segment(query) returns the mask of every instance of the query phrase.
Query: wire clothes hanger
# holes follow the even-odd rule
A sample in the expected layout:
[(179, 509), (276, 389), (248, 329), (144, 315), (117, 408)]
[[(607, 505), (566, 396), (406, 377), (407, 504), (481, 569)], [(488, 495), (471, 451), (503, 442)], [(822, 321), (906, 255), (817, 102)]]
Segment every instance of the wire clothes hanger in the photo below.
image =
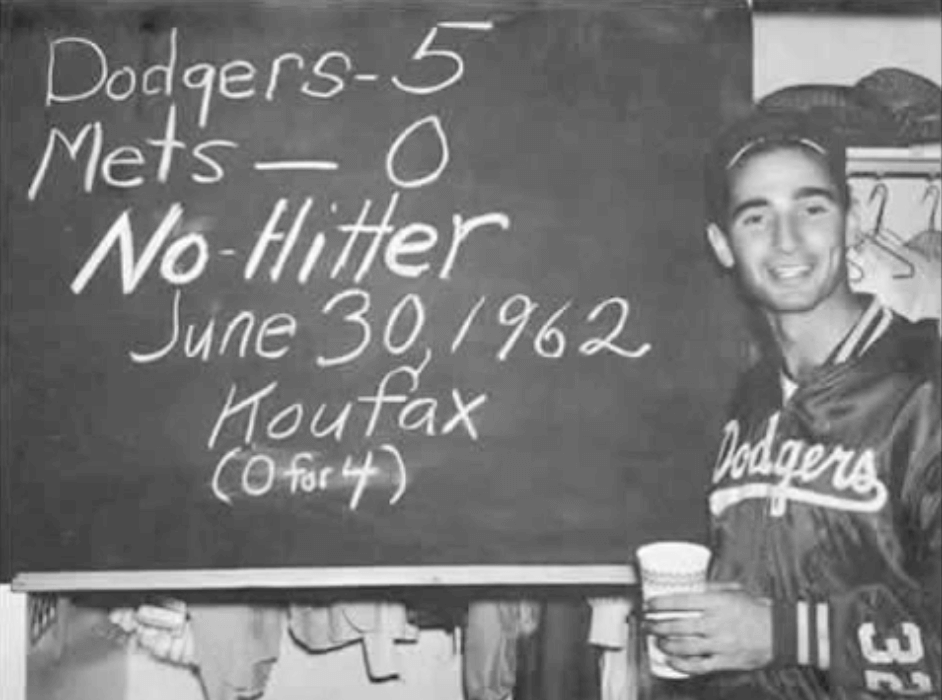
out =
[(914, 236), (906, 243), (906, 247), (932, 260), (938, 261), (942, 259), (942, 229), (936, 222), (936, 215), (940, 208), (940, 200), (942, 200), (942, 188), (930, 179), (922, 200), (923, 204), (931, 198), (931, 205), (929, 209), (929, 217), (927, 228)]
[[(853, 238), (845, 242), (845, 250), (847, 251), (846, 260), (848, 267), (848, 281), (852, 283), (860, 283), (866, 276), (866, 272), (860, 263), (855, 259), (855, 255), (862, 255), (864, 245), (866, 241), (867, 233), (863, 231), (861, 226), (860, 229), (853, 229)], [(872, 198), (873, 192), (870, 193)]]
[[(849, 270), (848, 279), (850, 283), (860, 283), (866, 276), (866, 272), (863, 266), (854, 257), (863, 255), (864, 247), (871, 233), (861, 228), (855, 231), (852, 241), (846, 243), (845, 247), (848, 252), (846, 258)], [(871, 190), (870, 201), (872, 201), (877, 192), (876, 186)], [(879, 184), (880, 175), (877, 175), (877, 183)], [(882, 212), (877, 216), (882, 219)]]
[(889, 187), (881, 179), (875, 185), (869, 197), (869, 204), (879, 199), (873, 230), (861, 237), (860, 245), (869, 240), (887, 255), (895, 260), (903, 267), (891, 274), (894, 279), (910, 279), (915, 276), (916, 268), (913, 262), (897, 250), (905, 247), (905, 243), (884, 225), (885, 213), (890, 194)]

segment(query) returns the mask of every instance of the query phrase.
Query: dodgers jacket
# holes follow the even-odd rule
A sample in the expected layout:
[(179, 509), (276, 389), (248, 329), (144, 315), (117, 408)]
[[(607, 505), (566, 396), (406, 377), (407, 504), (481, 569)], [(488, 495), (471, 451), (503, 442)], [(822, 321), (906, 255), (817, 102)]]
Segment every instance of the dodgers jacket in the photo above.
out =
[[(775, 660), (769, 667), (750, 673), (721, 674), (710, 679), (711, 695), (722, 698), (803, 700), (902, 697), (940, 697), (942, 586), (942, 521), (940, 517), (940, 432), (940, 352), (934, 323), (913, 324), (873, 305), (866, 315), (882, 332), (862, 353), (824, 364), (785, 400), (778, 362), (762, 362), (745, 375), (734, 397), (732, 414), (724, 429), (709, 496), (713, 553), (711, 579), (738, 582), (753, 594), (772, 599)], [(856, 330), (858, 345), (865, 332)]]

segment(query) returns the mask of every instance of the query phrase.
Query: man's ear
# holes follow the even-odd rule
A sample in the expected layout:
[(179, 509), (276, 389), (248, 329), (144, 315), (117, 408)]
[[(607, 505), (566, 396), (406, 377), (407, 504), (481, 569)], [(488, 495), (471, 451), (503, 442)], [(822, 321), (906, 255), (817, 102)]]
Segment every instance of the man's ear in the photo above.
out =
[(860, 208), (858, 203), (855, 198), (849, 203), (845, 217), (845, 245), (852, 245), (859, 240), (862, 230), (862, 223), (860, 213)]
[(707, 238), (718, 260), (723, 267), (729, 269), (733, 268), (735, 264), (735, 260), (727, 238), (724, 232), (716, 225), (711, 223), (707, 227)]

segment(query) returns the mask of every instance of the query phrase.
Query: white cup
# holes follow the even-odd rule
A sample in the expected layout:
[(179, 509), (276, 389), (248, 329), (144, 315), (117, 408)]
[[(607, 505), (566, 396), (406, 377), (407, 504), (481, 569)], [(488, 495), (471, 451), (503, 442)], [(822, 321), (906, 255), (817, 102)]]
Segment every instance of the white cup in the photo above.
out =
[[(695, 543), (676, 541), (665, 541), (647, 544), (639, 548), (636, 553), (644, 601), (670, 593), (699, 592), (705, 589), (707, 570), (711, 553), (707, 547)], [(664, 653), (657, 647), (653, 635), (648, 635), (647, 648), (650, 668), (653, 675), (662, 678), (680, 679), (688, 676), (673, 669), (666, 662)], [(698, 616), (698, 611), (684, 611), (672, 612), (657, 613), (657, 619), (665, 619)]]

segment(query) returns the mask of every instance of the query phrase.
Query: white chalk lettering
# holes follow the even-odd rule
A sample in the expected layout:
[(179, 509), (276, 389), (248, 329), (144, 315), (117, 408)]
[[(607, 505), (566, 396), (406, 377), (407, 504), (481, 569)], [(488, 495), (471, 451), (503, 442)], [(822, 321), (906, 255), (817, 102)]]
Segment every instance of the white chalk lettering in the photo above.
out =
[[(312, 403), (295, 400), (286, 402), (280, 399), (280, 384), (276, 380), (255, 391), (243, 391), (233, 382), (218, 414), (208, 441), (208, 449), (215, 449), (223, 433), (239, 439), (244, 446), (261, 441), (281, 442), (298, 439), (306, 433), (319, 440), (327, 438), (338, 444), (352, 430), (351, 421), (357, 415), (356, 436), (368, 439), (379, 433), (382, 425), (394, 426), (403, 431), (419, 433), (431, 437), (461, 432), (475, 442), (480, 436), (475, 419), (488, 400), (487, 394), (468, 395), (462, 388), (450, 388), (451, 412), (443, 416), (444, 407), (438, 397), (418, 395), (422, 374), (431, 360), (431, 351), (427, 350), (417, 365), (404, 364), (387, 371), (371, 390), (337, 407), (332, 407), (326, 402)], [(368, 407), (367, 415), (353, 413), (353, 404)]]
[[(157, 63), (149, 67), (144, 71), (141, 82), (142, 93), (149, 96), (162, 94), (168, 97), (172, 94), (173, 79), (176, 69), (178, 49), (177, 47), (178, 31), (175, 27), (170, 30), (168, 58), (166, 63)], [(151, 78), (163, 79), (162, 85), (158, 83), (152, 84)]]
[(392, 443), (384, 443), (377, 448), (367, 450), (363, 457), (351, 454), (331, 458), (315, 450), (290, 450), (258, 445), (231, 448), (217, 461), (210, 484), (214, 497), (232, 507), (235, 498), (245, 497), (258, 498), (270, 495), (306, 496), (336, 492), (349, 492), (347, 507), (354, 511), (359, 507), (368, 488), (374, 486), (393, 489), (387, 503), (394, 506), (405, 494), (409, 485), (406, 462), (400, 450)]
[[(389, 196), (381, 216), (374, 218), (373, 199), (363, 199), (355, 220), (334, 225), (329, 233), (321, 227), (305, 242), (305, 230), (314, 218), (314, 199), (308, 196), (296, 209), (287, 197), (280, 198), (274, 203), (262, 228), (257, 234), (243, 271), (244, 280), (254, 280), (266, 265), (269, 282), (279, 282), (288, 267), (295, 252), (305, 251), (295, 279), (304, 285), (317, 270), (319, 264), (335, 250), (333, 262), (326, 271), (331, 279), (339, 279), (349, 274), (354, 283), (361, 284), (373, 271), (376, 260), (381, 259), (386, 272), (405, 279), (416, 279), (427, 274), (436, 274), (442, 280), (450, 279), (463, 249), (473, 233), (490, 228), (505, 231), (510, 228), (510, 218), (502, 212), (489, 212), (471, 217), (458, 212), (452, 216), (452, 236), (446, 244), (436, 227), (424, 222), (411, 222), (397, 228), (393, 222), (401, 196), (401, 192), (395, 191)], [(436, 249), (446, 246), (439, 269), (432, 269)]]
[[(35, 200), (48, 175), (57, 144), (62, 144), (73, 162), (77, 161), (83, 145), (89, 140), (82, 184), (83, 191), (89, 194), (93, 190), (96, 178), (99, 174), (107, 185), (124, 189), (128, 189), (142, 186), (146, 180), (141, 170), (146, 164), (146, 156), (139, 147), (127, 145), (117, 146), (104, 155), (104, 131), (101, 121), (83, 125), (73, 140), (69, 139), (57, 126), (50, 129), (42, 155), (27, 192), (29, 201)], [(158, 149), (158, 162), (154, 174), (157, 182), (164, 185), (168, 182), (175, 163), (175, 152), (187, 150), (198, 166), (207, 168), (209, 172), (191, 172), (190, 177), (193, 181), (202, 184), (219, 182), (223, 178), (224, 170), (219, 160), (211, 151), (221, 148), (233, 149), (239, 147), (235, 141), (221, 139), (213, 139), (198, 143), (190, 150), (187, 143), (177, 137), (177, 106), (172, 102), (168, 108), (162, 136), (146, 139), (145, 143)], [(133, 172), (122, 174), (114, 171), (119, 168), (128, 169), (133, 167)]]
[[(175, 26), (170, 30), (164, 57), (140, 70), (133, 65), (112, 66), (107, 54), (93, 39), (77, 36), (58, 37), (49, 42), (46, 69), (45, 102), (46, 107), (80, 102), (100, 96), (116, 104), (125, 103), (138, 94), (150, 97), (157, 96), (172, 100), (178, 87), (196, 94), (198, 106), (195, 123), (202, 129), (207, 129), (218, 99), (246, 101), (257, 97), (270, 103), (289, 90), (309, 98), (329, 100), (343, 92), (354, 69), (352, 58), (346, 52), (330, 49), (310, 57), (295, 51), (283, 52), (262, 65), (238, 58), (217, 64), (206, 60), (179, 66), (179, 31)], [(432, 49), (427, 56), (434, 57), (438, 52)], [(67, 77), (62, 66), (68, 66)]]
[[(255, 66), (247, 61), (241, 60), (235, 60), (227, 63), (220, 68), (219, 89), (220, 94), (228, 99), (239, 100), (249, 99), (255, 95), (254, 81), (257, 72)], [(233, 87), (237, 83), (248, 83), (247, 87), (236, 91)]]
[(234, 149), (238, 148), (238, 144), (234, 141), (223, 139), (211, 139), (196, 145), (193, 149), (192, 154), (194, 158), (209, 169), (210, 174), (202, 174), (197, 172), (191, 173), (191, 178), (196, 182), (202, 184), (210, 184), (220, 182), (225, 175), (225, 171), (219, 161), (206, 152), (211, 149), (224, 148)]
[(312, 68), (312, 73), (317, 77), (326, 80), (331, 86), (325, 90), (317, 90), (312, 87), (310, 81), (306, 81), (300, 88), (303, 93), (313, 97), (328, 99), (333, 97), (346, 88), (346, 82), (340, 74), (327, 72), (327, 64), (336, 60), (340, 61), (344, 69), (343, 74), (349, 74), (353, 69), (352, 61), (348, 55), (340, 51), (328, 51), (321, 56)]
[[(45, 103), (47, 107), (55, 103), (66, 103), (80, 101), (88, 98), (98, 92), (107, 79), (107, 58), (104, 52), (95, 42), (81, 37), (61, 37), (50, 42), (47, 69), (47, 82)], [(58, 94), (55, 90), (55, 79), (57, 55), (59, 48), (64, 46), (71, 46), (70, 57), (70, 63), (76, 60), (74, 48), (83, 47), (91, 50), (93, 59), (96, 63), (97, 77), (86, 91), (69, 94)]]
[[(394, 355), (402, 355), (409, 351), (418, 339), (425, 325), (426, 313), (421, 297), (414, 293), (402, 296), (389, 313), (383, 337), (383, 345), (387, 352)], [(412, 310), (412, 324), (403, 341), (395, 342), (393, 338), (401, 317), (408, 307)]]
[(272, 381), (264, 387), (237, 403), (233, 403), (237, 392), (237, 385), (233, 382), (228, 393), (224, 407), (220, 412), (215, 423), (207, 445), (210, 450), (214, 449), (223, 426), (231, 419), (244, 411), (249, 411), (242, 440), (243, 444), (250, 444), (253, 440), (259, 410), (262, 400), (274, 392), (278, 386), (278, 381)]
[(439, 274), (440, 279), (449, 279), (457, 258), (459, 248), (475, 229), (490, 226), (496, 226), (505, 231), (510, 228), (510, 218), (502, 212), (490, 212), (485, 214), (472, 217), (466, 220), (461, 214), (454, 214), (453, 219), (453, 234), (449, 250)]
[(651, 343), (644, 343), (633, 349), (625, 349), (614, 342), (623, 332), (630, 314), (630, 305), (627, 299), (620, 297), (615, 297), (605, 300), (596, 305), (588, 315), (587, 320), (592, 323), (599, 318), (607, 308), (614, 307), (618, 310), (615, 323), (606, 335), (589, 339), (581, 344), (579, 350), (582, 355), (592, 356), (604, 351), (610, 352), (619, 356), (630, 359), (637, 359), (646, 355), (652, 348)]
[(338, 226), (338, 230), (348, 234), (345, 246), (341, 254), (338, 258), (331, 273), (331, 278), (337, 278), (346, 265), (352, 253), (353, 248), (361, 233), (372, 235), (372, 241), (354, 277), (354, 281), (359, 284), (369, 271), (377, 255), (382, 239), (393, 231), (391, 223), (400, 196), (398, 192), (394, 192), (390, 198), (381, 222), (377, 225), (366, 224), (372, 203), (370, 200), (366, 200), (355, 223)]
[[(372, 404), (373, 406), (364, 436), (368, 437), (372, 436), (376, 429), (383, 405), (387, 403), (402, 404), (408, 400), (408, 395), (418, 390), (421, 375), (431, 360), (431, 350), (426, 350), (422, 361), (416, 366), (402, 365), (387, 372), (380, 381), (375, 393), (371, 395), (361, 396), (356, 399), (361, 403)], [(411, 389), (408, 390), (408, 394), (401, 394), (393, 395), (387, 394), (387, 387), (392, 378), (402, 373), (411, 379)]]
[(272, 61), (270, 75), (268, 85), (265, 92), (265, 99), (269, 101), (273, 101), (275, 93), (278, 88), (278, 85), (282, 63), (290, 60), (295, 62), (300, 70), (304, 64), (304, 59), (300, 54), (294, 53), (286, 53), (278, 56)]
[(349, 313), (343, 316), (343, 320), (359, 329), (359, 342), (354, 345), (352, 349), (342, 354), (329, 357), (318, 353), (315, 361), (318, 367), (327, 368), (353, 362), (363, 354), (369, 345), (372, 337), (372, 328), (365, 316), (370, 307), (370, 294), (364, 290), (357, 288), (351, 288), (334, 295), (325, 303), (322, 313), (329, 316), (337, 305), (341, 304), (349, 298), (358, 300), (357, 306)]
[(93, 187), (96, 173), (102, 149), (102, 126), (100, 122), (84, 125), (74, 140), (70, 142), (64, 134), (57, 128), (52, 128), (49, 133), (44, 151), (27, 193), (29, 201), (34, 201), (45, 179), (56, 143), (60, 141), (64, 143), (73, 161), (77, 159), (79, 150), (84, 143), (87, 136), (91, 134), (91, 151), (86, 164), (83, 185), (84, 192), (91, 192)]
[[(442, 174), (450, 159), (449, 145), (447, 136), (437, 115), (430, 115), (417, 121), (410, 125), (398, 135), (388, 150), (386, 158), (386, 174), (391, 183), (403, 189), (411, 189), (420, 188), (435, 182)], [(398, 174), (396, 164), (399, 159), (399, 151), (414, 135), (425, 127), (430, 128), (439, 148), (439, 159), (437, 164), (422, 176), (404, 177)]]
[[(134, 256), (134, 236), (130, 220), (130, 210), (123, 211), (101, 239), (77, 274), (69, 287), (75, 295), (80, 294), (96, 273), (111, 249), (118, 245), (123, 294), (127, 295), (133, 292), (156, 258), (167, 237), (175, 231), (183, 216), (183, 206), (175, 202), (167, 211), (157, 229), (148, 241), (138, 260)], [(195, 279), (205, 269), (206, 257), (201, 254), (194, 263), (194, 267), (184, 277), (189, 280)], [(190, 232), (194, 235), (186, 238), (186, 246), (195, 245), (202, 247), (197, 241), (203, 238), (201, 233)], [(162, 267), (162, 272), (169, 283), (174, 279), (166, 275), (167, 270)], [(183, 251), (176, 248), (173, 253), (174, 260)]]
[[(124, 66), (111, 74), (106, 82), (105, 88), (106, 94), (112, 101), (121, 102), (127, 100), (133, 95), (136, 89), (137, 75), (130, 67)], [(115, 86), (120, 85), (122, 79), (126, 81), (126, 85), (123, 92)]]
[(424, 84), (407, 82), (398, 76), (393, 76), (392, 81), (397, 88), (409, 94), (424, 95), (429, 95), (447, 88), (461, 80), (465, 70), (463, 58), (457, 52), (433, 47), (439, 29), (446, 29), (485, 32), (493, 29), (493, 24), (489, 22), (441, 22), (430, 29), (419, 46), (413, 54), (411, 60), (418, 62), (430, 59), (450, 63), (452, 67), (451, 73), (436, 83)]
[(135, 350), (128, 353), (133, 363), (146, 364), (157, 362), (179, 349), (183, 357), (196, 358), (206, 363), (213, 357), (224, 357), (237, 337), (236, 355), (240, 358), (248, 357), (250, 350), (257, 357), (268, 360), (279, 359), (288, 353), (290, 348), (289, 341), (297, 334), (297, 321), (291, 314), (277, 313), (265, 316), (259, 323), (255, 312), (243, 309), (237, 312), (226, 322), (217, 343), (217, 321), (222, 322), (214, 312), (204, 324), (201, 331), (196, 323), (183, 324), (181, 314), (182, 292), (178, 288), (174, 293), (170, 314), (169, 330), (166, 342), (156, 349), (148, 351)]
[(144, 181), (144, 177), (140, 175), (131, 176), (130, 179), (120, 179), (112, 170), (115, 166), (122, 167), (140, 166), (145, 164), (145, 158), (143, 153), (138, 147), (126, 146), (116, 148), (103, 159), (101, 167), (102, 176), (106, 183), (112, 186), (122, 188), (132, 188), (140, 186)]
[[(601, 295), (581, 310), (568, 295), (545, 298), (537, 292), (541, 240), (529, 270), (515, 287), (511, 272), (499, 269), (493, 280), (479, 272), (510, 238), (511, 216), (490, 206), (442, 211), (441, 202), (455, 198), (450, 189), (437, 198), (431, 187), (452, 174), (450, 116), (420, 107), (421, 98), (455, 87), (467, 73), (458, 32), (491, 32), (493, 22), (455, 21), (428, 27), (397, 75), (376, 64), (357, 71), (353, 54), (332, 47), (282, 47), (254, 60), (186, 46), (177, 28), (148, 33), (144, 60), (129, 55), (123, 41), (113, 47), (74, 35), (49, 39), (45, 77), (45, 107), (50, 123), (26, 193), (32, 203), (43, 193), (54, 207), (69, 197), (68, 187), (97, 196), (88, 211), (111, 199), (162, 201), (157, 212), (130, 207), (107, 213), (110, 227), (92, 232), (69, 287), (86, 307), (100, 291), (149, 297), (157, 289), (171, 289), (144, 331), (127, 344), (125, 364), (173, 384), (181, 369), (202, 372), (201, 388), (223, 378), (201, 438), (214, 472), (207, 488), (226, 505), (289, 497), (325, 499), (354, 511), (373, 501), (374, 490), (395, 505), (405, 496), (409, 480), (405, 453), (415, 445), (476, 443), (489, 432), (490, 392), (466, 384), (454, 367), (499, 363), (537, 360), (551, 372), (600, 354), (638, 360), (652, 350), (649, 342), (631, 346), (628, 299)], [(833, 491), (823, 496), (872, 503), (880, 483), (874, 462), (849, 449), (777, 442), (777, 416), (752, 443), (742, 441), (738, 423), (727, 426), (715, 474), (719, 482), (711, 504), (721, 509), (744, 498), (768, 498), (775, 516), (827, 478)], [(310, 100), (334, 100), (349, 90), (354, 100), (342, 100), (345, 114), (389, 78), (395, 101), (414, 100), (419, 111), (392, 125), (374, 158), (385, 188), (370, 192), (370, 180), (343, 171), (360, 168), (340, 133), (308, 141), (260, 139), (241, 169), (233, 193), (246, 195), (234, 205), (221, 189), (207, 200), (232, 209), (223, 217), (188, 218), (178, 195), (155, 200), (154, 193), (195, 193), (223, 182), (238, 156), (239, 142), (205, 132), (215, 120), (242, 135), (277, 111), (277, 99), (311, 108), (310, 124), (331, 125), (336, 119)], [(143, 111), (158, 118), (153, 131), (125, 140), (126, 126)], [(257, 308), (227, 308), (228, 301), (250, 291), (266, 302)], [(450, 340), (450, 355), (466, 351), (472, 361), (432, 366)], [(304, 307), (307, 319), (268, 308), (280, 300)], [(527, 268), (525, 250), (508, 251), (516, 269)], [(435, 218), (424, 219), (416, 207), (437, 201)], [(251, 220), (259, 201), (247, 195), (274, 191)], [(118, 299), (131, 310), (147, 299)], [(284, 290), (311, 283), (310, 295)], [(235, 274), (235, 286), (222, 280), (225, 273)], [(397, 108), (378, 115), (411, 114)], [(276, 153), (255, 153), (267, 143)], [(279, 362), (297, 350), (304, 357)], [(95, 117), (76, 118), (76, 107)], [(458, 202), (477, 201), (459, 192)]]
[(447, 434), (452, 432), (457, 426), (461, 425), (473, 440), (477, 440), (479, 436), (474, 423), (471, 417), (471, 412), (481, 407), (486, 402), (488, 397), (484, 394), (480, 394), (471, 401), (466, 403), (458, 389), (452, 389), (452, 400), (456, 410), (453, 416), (442, 428), (442, 434)]
[(419, 255), (429, 252), (436, 245), (438, 238), (438, 230), (427, 224), (417, 222), (402, 227), (391, 237), (384, 253), (384, 263), (391, 272), (405, 278), (418, 278), (432, 266), (428, 261), (416, 262), (412, 264), (401, 262), (399, 257), (410, 255)]
[(313, 198), (307, 197), (298, 211), (287, 234), (278, 229), (279, 222), (288, 205), (287, 197), (279, 199), (272, 210), (264, 228), (260, 233), (253, 248), (245, 267), (244, 278), (249, 281), (253, 278), (270, 243), (274, 241), (284, 241), (276, 261), (270, 269), (269, 277), (272, 282), (278, 282), (284, 266), (296, 242), (313, 203)]

